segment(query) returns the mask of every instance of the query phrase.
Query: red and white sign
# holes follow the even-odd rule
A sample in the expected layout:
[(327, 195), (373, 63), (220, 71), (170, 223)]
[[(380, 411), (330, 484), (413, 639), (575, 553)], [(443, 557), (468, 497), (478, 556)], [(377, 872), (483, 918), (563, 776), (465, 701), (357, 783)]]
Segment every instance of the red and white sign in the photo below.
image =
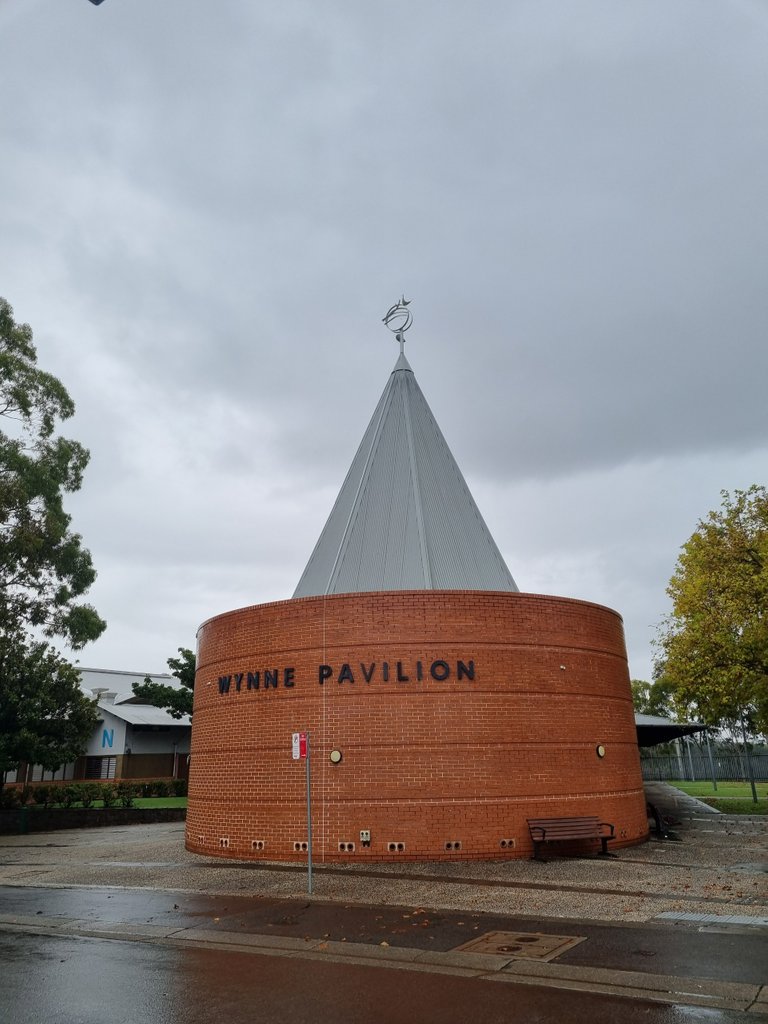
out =
[(296, 732), (292, 734), (292, 756), (294, 760), (301, 759), (305, 759), (307, 756), (307, 736), (306, 732)]

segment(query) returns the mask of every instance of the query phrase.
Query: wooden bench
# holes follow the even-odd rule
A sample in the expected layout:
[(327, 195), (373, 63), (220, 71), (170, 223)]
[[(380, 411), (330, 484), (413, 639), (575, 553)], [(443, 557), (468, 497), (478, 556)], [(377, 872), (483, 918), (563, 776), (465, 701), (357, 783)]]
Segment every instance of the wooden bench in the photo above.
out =
[(585, 840), (601, 840), (601, 856), (612, 856), (607, 849), (607, 843), (615, 838), (614, 825), (603, 822), (597, 817), (585, 816), (581, 817), (546, 818), (528, 819), (528, 826), (534, 849), (533, 859), (544, 860), (540, 855), (540, 849), (544, 844), (573, 842)]

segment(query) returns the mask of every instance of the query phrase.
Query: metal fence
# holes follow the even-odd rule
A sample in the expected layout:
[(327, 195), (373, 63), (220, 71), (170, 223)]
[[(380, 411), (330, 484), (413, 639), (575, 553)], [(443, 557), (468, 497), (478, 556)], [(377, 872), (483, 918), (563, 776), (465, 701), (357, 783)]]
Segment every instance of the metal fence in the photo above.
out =
[(768, 754), (754, 753), (747, 755), (743, 753), (721, 753), (713, 751), (710, 759), (706, 750), (702, 750), (690, 744), (686, 744), (680, 754), (641, 756), (642, 773), (645, 780), (662, 781), (669, 779), (677, 779), (693, 781), (713, 779), (726, 781), (749, 781), (750, 777), (747, 756), (750, 762), (753, 776), (756, 781), (768, 781)]

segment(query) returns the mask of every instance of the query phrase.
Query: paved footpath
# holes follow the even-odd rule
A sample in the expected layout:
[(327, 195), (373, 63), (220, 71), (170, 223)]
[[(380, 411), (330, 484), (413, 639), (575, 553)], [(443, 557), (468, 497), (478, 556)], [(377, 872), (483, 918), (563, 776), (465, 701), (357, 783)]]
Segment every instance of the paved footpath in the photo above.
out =
[(299, 866), (252, 864), (201, 858), (184, 852), (182, 825), (156, 825), (0, 838), (0, 931), (120, 940), (177, 948), (221, 950), (263, 956), (363, 965), (610, 995), (680, 1006), (696, 1006), (768, 1017), (768, 821), (692, 815), (688, 818), (668, 816), (675, 839), (625, 850), (612, 859), (557, 859), (545, 864), (531, 862), (316, 866), (312, 898), (306, 896), (306, 870)]

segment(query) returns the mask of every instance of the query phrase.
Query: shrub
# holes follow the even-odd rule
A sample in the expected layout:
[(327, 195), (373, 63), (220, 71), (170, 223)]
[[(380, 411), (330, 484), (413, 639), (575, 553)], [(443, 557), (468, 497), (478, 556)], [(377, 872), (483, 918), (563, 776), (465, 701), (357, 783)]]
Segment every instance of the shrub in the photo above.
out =
[(102, 794), (102, 789), (101, 784), (91, 782), (82, 784), (78, 787), (80, 801), (85, 809), (93, 806), (94, 802), (100, 798)]
[(126, 782), (119, 782), (116, 788), (117, 797), (122, 807), (129, 808), (133, 806), (136, 793), (136, 789), (134, 785)]
[(38, 791), (36, 789), (35, 797), (36, 803), (41, 803), (44, 808), (47, 809), (55, 805), (58, 799), (57, 794), (60, 787), (57, 785), (49, 785), (51, 786), (38, 787), (43, 789), (45, 796), (37, 796)]
[(19, 791), (15, 788), (4, 788), (0, 792), (0, 809), (7, 810), (16, 809), (21, 806), (21, 796)]
[(100, 796), (105, 808), (113, 807), (117, 801), (118, 797), (115, 785), (107, 783), (100, 785)]
[(168, 797), (171, 793), (171, 781), (161, 779), (154, 782), (154, 794), (158, 797), (163, 798)]
[(187, 779), (175, 779), (172, 783), (172, 791), (174, 796), (179, 797), (186, 797), (188, 794), (188, 783)]
[(31, 794), (36, 805), (41, 806), (46, 809), (50, 806), (53, 801), (54, 795), (52, 791), (53, 787), (46, 785), (38, 785), (33, 788)]
[(58, 787), (57, 800), (55, 801), (65, 808), (68, 809), (80, 800), (80, 786), (72, 785)]

